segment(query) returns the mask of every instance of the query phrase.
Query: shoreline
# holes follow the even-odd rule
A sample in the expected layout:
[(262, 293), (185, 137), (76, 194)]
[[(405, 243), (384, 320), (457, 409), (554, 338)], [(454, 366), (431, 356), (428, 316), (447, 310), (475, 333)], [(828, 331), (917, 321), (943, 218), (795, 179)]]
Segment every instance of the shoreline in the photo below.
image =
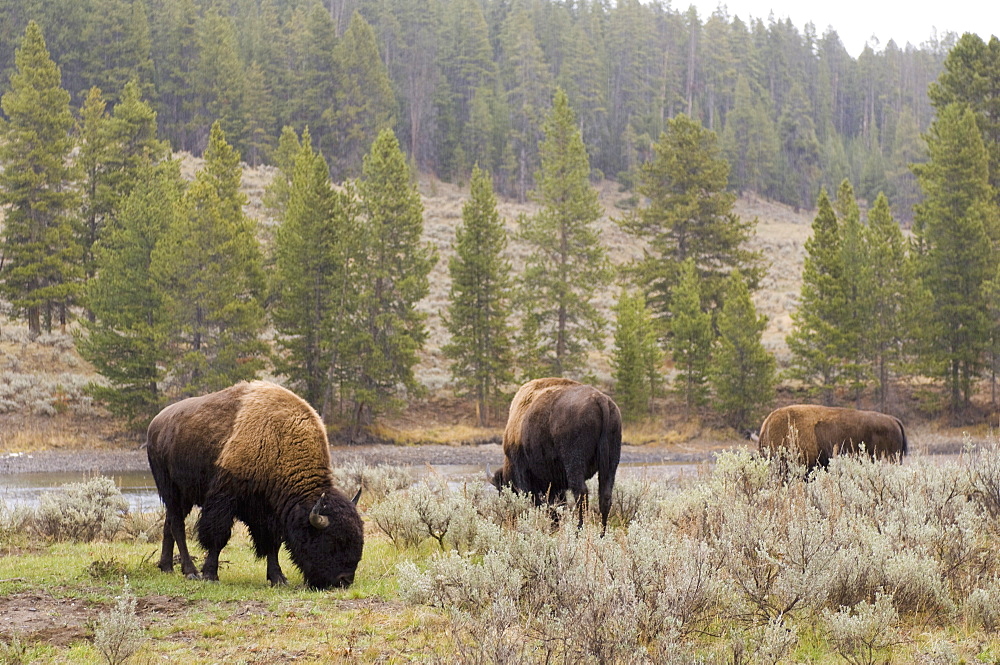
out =
[[(382, 464), (402, 466), (433, 465), (490, 465), (497, 467), (503, 463), (503, 453), (500, 444), (489, 443), (478, 445), (446, 445), (440, 444), (331, 446), (331, 462), (334, 467), (355, 463), (363, 463), (374, 466)], [(0, 453), (0, 476), (28, 473), (86, 472), (105, 473), (148, 471), (149, 467), (144, 447), (133, 449), (49, 450), (14, 453)], [(701, 450), (679, 451), (663, 447), (623, 445), (620, 462), (630, 464), (695, 463), (710, 460), (718, 448), (714, 447)]]

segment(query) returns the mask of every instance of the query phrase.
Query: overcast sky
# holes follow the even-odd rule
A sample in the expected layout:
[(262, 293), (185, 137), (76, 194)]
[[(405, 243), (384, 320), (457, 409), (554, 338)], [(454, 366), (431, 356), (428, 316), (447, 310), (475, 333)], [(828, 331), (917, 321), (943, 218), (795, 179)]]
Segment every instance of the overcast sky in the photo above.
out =
[(762, 18), (766, 23), (772, 11), (777, 20), (790, 19), (801, 34), (807, 22), (814, 23), (818, 35), (823, 35), (829, 26), (835, 30), (850, 55), (857, 58), (874, 33), (878, 39), (871, 44), (878, 52), (892, 38), (901, 49), (908, 43), (918, 46), (929, 40), (934, 30), (940, 36), (950, 31), (960, 35), (966, 32), (978, 33), (985, 41), (992, 35), (1000, 35), (1000, 0), (910, 0), (906, 2), (894, 2), (883, 0), (821, 0), (817, 2), (804, 2), (800, 0), (730, 0), (726, 2), (715, 0), (674, 0), (670, 5), (681, 12), (693, 4), (704, 22), (719, 5), (725, 6), (730, 17), (737, 16), (745, 22), (751, 18)]

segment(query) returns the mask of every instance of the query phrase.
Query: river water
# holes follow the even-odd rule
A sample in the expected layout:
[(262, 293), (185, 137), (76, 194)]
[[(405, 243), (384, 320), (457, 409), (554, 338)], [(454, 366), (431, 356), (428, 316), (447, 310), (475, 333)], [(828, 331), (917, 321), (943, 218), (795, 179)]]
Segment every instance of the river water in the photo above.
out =
[[(152, 476), (148, 471), (114, 471), (104, 472), (92, 471), (28, 472), (9, 474), (0, 474), (0, 508), (36, 507), (42, 495), (49, 492), (58, 492), (63, 484), (83, 482), (97, 475), (105, 475), (113, 479), (133, 510), (148, 511), (158, 509), (160, 502)], [(686, 462), (672, 463), (624, 463), (619, 466), (617, 478), (673, 479), (698, 473), (701, 464)], [(415, 481), (435, 474), (457, 487), (464, 481), (485, 480), (484, 467), (478, 465), (450, 464), (434, 465), (423, 464), (408, 466)]]

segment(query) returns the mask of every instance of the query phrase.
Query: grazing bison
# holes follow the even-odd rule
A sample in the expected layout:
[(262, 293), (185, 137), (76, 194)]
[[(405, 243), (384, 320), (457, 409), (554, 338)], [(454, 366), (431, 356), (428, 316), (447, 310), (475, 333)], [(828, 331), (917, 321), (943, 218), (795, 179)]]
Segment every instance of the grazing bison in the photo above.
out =
[(267, 559), (267, 579), (274, 585), (288, 583), (277, 561), (280, 547), (283, 542), (308, 585), (317, 588), (351, 585), (363, 548), (363, 525), (354, 503), (333, 486), (328, 443), (323, 423), (311, 406), (290, 391), (266, 381), (242, 382), (216, 393), (185, 399), (162, 410), (150, 423), (147, 434), (147, 453), (153, 477), (166, 511), (159, 568), (167, 573), (173, 569), (173, 546), (176, 541), (183, 573), (191, 578), (198, 575), (187, 549), (184, 521), (194, 505), (202, 506), (197, 538), (208, 552), (202, 570), (203, 579), (218, 580), (219, 553), (229, 540), (234, 518), (246, 523), (258, 557)]
[[(878, 412), (812, 405), (793, 405), (776, 409), (768, 415), (762, 423), (758, 441), (759, 451), (766, 452), (795, 445), (803, 462), (811, 468), (818, 464), (826, 466), (832, 456), (843, 453), (858, 453), (863, 442), (865, 452), (873, 458), (886, 458), (900, 460), (907, 451), (907, 439), (903, 425), (898, 418)], [(792, 428), (798, 433), (793, 436)]]
[(570, 490), (577, 496), (581, 526), (587, 490), (585, 481), (598, 472), (599, 484), (599, 506), (602, 518), (602, 527), (606, 529), (616, 471), (620, 458), (622, 425), (619, 409), (610, 397), (592, 387), (565, 378), (544, 378), (531, 381), (520, 387), (512, 401), (503, 438), (504, 464), (490, 480), (498, 488), (507, 485), (532, 495), (536, 503), (565, 501), (566, 491)]

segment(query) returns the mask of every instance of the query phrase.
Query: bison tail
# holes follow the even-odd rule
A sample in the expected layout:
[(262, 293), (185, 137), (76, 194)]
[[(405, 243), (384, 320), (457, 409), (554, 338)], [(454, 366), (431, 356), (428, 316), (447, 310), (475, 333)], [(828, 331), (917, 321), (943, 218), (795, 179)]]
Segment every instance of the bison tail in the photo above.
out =
[(899, 426), (902, 440), (901, 445), (901, 451), (900, 458), (908, 453), (908, 441), (904, 426), (901, 421), (902, 420), (896, 419)]

